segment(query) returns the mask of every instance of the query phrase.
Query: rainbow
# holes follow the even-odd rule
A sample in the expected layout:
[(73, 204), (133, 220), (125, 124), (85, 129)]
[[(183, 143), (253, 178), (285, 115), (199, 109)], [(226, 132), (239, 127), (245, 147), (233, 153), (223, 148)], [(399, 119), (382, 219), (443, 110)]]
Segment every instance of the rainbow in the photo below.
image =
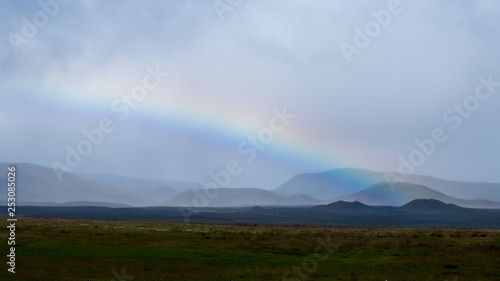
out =
[[(168, 135), (182, 136), (195, 140), (201, 144), (209, 144), (222, 151), (236, 152), (238, 145), (252, 135), (256, 135), (259, 130), (268, 126), (273, 108), (269, 107), (266, 113), (256, 112), (241, 105), (231, 106), (218, 102), (211, 104), (202, 104), (192, 100), (187, 102), (178, 100), (181, 94), (162, 94), (159, 90), (153, 92), (136, 108), (131, 110), (130, 115), (136, 125), (136, 130), (142, 134), (159, 134), (158, 130), (168, 130)], [(359, 168), (368, 168), (367, 165), (376, 163), (377, 156), (371, 148), (338, 141), (333, 143), (322, 138), (318, 138), (306, 129), (296, 126), (292, 122), (284, 131), (277, 133), (275, 138), (258, 157), (276, 166), (300, 173), (317, 172), (333, 169), (354, 167)], [(93, 112), (93, 108), (102, 108), (114, 101), (110, 92), (118, 93), (115, 98), (124, 93), (110, 88), (109, 83), (106, 87), (97, 89), (81, 89), (67, 98), (62, 98), (57, 101), (57, 109), (65, 108), (64, 112)], [(118, 126), (128, 121), (115, 118)], [(109, 108), (109, 117), (118, 117)], [(214, 114), (214, 112), (223, 112), (223, 114)], [(232, 119), (225, 116), (237, 116)], [(293, 107), (288, 108), (293, 114)]]

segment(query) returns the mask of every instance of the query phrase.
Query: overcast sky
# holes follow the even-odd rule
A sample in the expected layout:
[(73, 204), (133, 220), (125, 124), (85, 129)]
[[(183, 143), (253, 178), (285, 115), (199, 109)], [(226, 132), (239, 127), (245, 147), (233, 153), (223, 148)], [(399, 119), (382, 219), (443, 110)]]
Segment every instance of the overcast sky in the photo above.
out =
[[(0, 162), (29, 162), (50, 167), (57, 163), (76, 172), (90, 172), (206, 183), (212, 181), (210, 175), (231, 166), (239, 174), (231, 176), (229, 186), (273, 188), (295, 174), (347, 167), (365, 168), (380, 171), (398, 171), (413, 166), (413, 173), (458, 180), (500, 182), (500, 85), (500, 3), (494, 0), (470, 1), (297, 1), (239, 0), (201, 1), (43, 1), (1, 1), (0, 81), (3, 91), (0, 106)], [(108, 120), (114, 130), (105, 134), (77, 164), (67, 162), (69, 148), (87, 153), (88, 143), (83, 130), (92, 131)], [(149, 90), (138, 100), (133, 100), (132, 92), (144, 86), (144, 79)], [(266, 142), (252, 146), (247, 139), (260, 133)], [(435, 141), (418, 151), (416, 141), (434, 137)], [(276, 111), (285, 116), (277, 120)]]

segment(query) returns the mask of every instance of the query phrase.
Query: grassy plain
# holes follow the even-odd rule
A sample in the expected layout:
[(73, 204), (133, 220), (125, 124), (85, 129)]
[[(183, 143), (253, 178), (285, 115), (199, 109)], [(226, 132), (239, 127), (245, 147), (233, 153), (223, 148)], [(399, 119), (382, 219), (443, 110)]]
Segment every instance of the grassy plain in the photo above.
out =
[[(193, 280), (364, 280), (447, 280), (451, 281), (472, 280), (500, 280), (500, 230), (486, 229), (393, 228), (280, 227), (206, 225), (157, 222), (124, 222), (31, 218), (19, 218), (16, 227), (16, 274), (8, 273), (6, 262), (0, 276), (1, 280)], [(8, 230), (3, 228), (1, 235), (5, 262), (8, 251), (7, 239)]]

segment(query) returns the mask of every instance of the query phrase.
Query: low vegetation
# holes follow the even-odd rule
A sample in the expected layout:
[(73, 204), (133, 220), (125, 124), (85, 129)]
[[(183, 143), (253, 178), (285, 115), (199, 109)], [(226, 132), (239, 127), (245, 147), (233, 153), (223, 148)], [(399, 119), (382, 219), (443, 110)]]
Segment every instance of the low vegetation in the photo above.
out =
[[(9, 273), (5, 264), (0, 279), (11, 280), (177, 280), (347, 280), (458, 280), (500, 280), (500, 230), (486, 229), (398, 228), (337, 228), (333, 227), (317, 228), (297, 226), (279, 227), (265, 227), (250, 225), (225, 226), (215, 225), (180, 224), (157, 222), (121, 222), (32, 218), (19, 218), (16, 229), (16, 274)], [(1, 233), (3, 243), (7, 252), (7, 231), (4, 227)]]

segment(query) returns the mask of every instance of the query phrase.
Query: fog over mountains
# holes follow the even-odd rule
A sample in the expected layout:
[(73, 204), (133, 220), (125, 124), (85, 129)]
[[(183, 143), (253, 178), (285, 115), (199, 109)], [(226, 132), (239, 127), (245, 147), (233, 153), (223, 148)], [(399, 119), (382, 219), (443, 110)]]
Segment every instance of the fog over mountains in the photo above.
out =
[(441, 202), (455, 204), (463, 207), (474, 208), (500, 208), (500, 203), (482, 199), (477, 199), (469, 200), (456, 198), (435, 190), (429, 188), (425, 186), (407, 183), (392, 183), (383, 182), (374, 185), (364, 190), (349, 195), (334, 199), (333, 201), (343, 200), (351, 202), (355, 201), (359, 201), (369, 205), (386, 206), (400, 206), (417, 199), (433, 199), (441, 201)]
[[(359, 169), (339, 169), (316, 173), (310, 173), (297, 175), (281, 185), (274, 190), (275, 193), (286, 195), (294, 194), (300, 192), (323, 200), (345, 196), (365, 189), (375, 184), (388, 181), (388, 178), (395, 177), (394, 175), (381, 172), (377, 172)], [(450, 196), (465, 199), (471, 199), (500, 198), (500, 184), (493, 183), (464, 182), (445, 180), (427, 176), (413, 175), (406, 177), (398, 176), (408, 183), (425, 186), (436, 191), (438, 191)]]
[(214, 197), (204, 195), (204, 190), (198, 189), (185, 191), (174, 198), (164, 203), (165, 206), (206, 207), (229, 207), (252, 206), (258, 205), (269, 206), (309, 206), (321, 204), (322, 201), (303, 194), (298, 194), (290, 196), (282, 196), (266, 190), (255, 188), (222, 188), (214, 192)]
[[(65, 174), (64, 181), (60, 182), (52, 169), (35, 165), (23, 163), (13, 165), (16, 167), (16, 205), (27, 205), (31, 203), (64, 203), (76, 201), (101, 202), (106, 205), (109, 203), (116, 203), (134, 206), (144, 206), (154, 204), (154, 201), (142, 194), (125, 189), (121, 187), (110, 185), (105, 183), (88, 180), (72, 174)], [(0, 174), (0, 182), (7, 183), (7, 172)], [(9, 165), (5, 163), (0, 163), (0, 169), (6, 172)], [(0, 199), (6, 201), (7, 196), (7, 192), (1, 192)]]
[[(478, 183), (449, 181), (430, 177), (413, 175), (406, 178), (406, 182), (387, 183), (387, 178), (384, 173), (357, 169), (340, 169), (317, 173), (303, 174), (295, 176), (273, 190), (266, 190), (252, 187), (244, 188), (225, 188), (214, 190), (204, 190), (202, 183), (190, 183), (174, 181), (131, 178), (111, 175), (81, 174), (65, 174), (63, 182), (59, 181), (53, 170), (49, 168), (26, 163), (9, 164), (0, 162), (0, 169), (6, 171), (8, 166), (16, 165), (17, 189), (16, 187), (16, 205), (95, 206), (122, 207), (122, 206), (223, 207), (264, 206), (309, 206), (326, 205), (336, 201), (356, 202), (372, 206), (401, 206), (417, 199), (433, 199), (467, 208), (500, 208), (500, 202), (495, 198), (500, 198), (500, 183)], [(0, 182), (7, 182), (7, 172), (0, 174)], [(5, 201), (8, 193), (1, 193), (0, 199)]]

